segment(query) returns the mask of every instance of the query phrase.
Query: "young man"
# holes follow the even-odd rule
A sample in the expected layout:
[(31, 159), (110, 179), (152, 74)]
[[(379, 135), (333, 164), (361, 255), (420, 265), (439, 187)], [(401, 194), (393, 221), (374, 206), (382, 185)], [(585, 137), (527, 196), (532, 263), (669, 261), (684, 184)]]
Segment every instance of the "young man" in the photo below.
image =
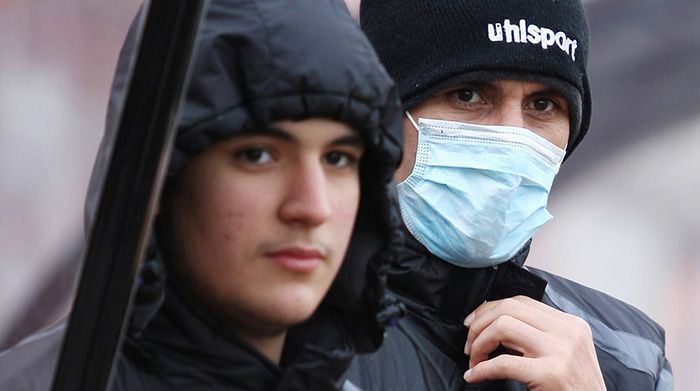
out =
[(397, 85), (406, 111), (404, 159), (396, 175), (408, 242), (398, 265), (389, 270), (388, 285), (408, 305), (408, 315), (376, 354), (356, 359), (348, 379), (367, 390), (399, 389), (588, 390), (613, 389), (627, 390), (670, 389), (672, 372), (664, 354), (663, 329), (637, 310), (613, 298), (554, 275), (522, 266), (527, 256), (532, 234), (551, 217), (546, 209), (548, 194), (561, 162), (576, 148), (588, 129), (591, 107), (586, 68), (588, 37), (585, 14), (579, 1), (483, 0), (417, 0), (365, 0), (361, 2), (360, 23)]
[[(175, 142), (150, 251), (143, 268), (126, 339), (113, 382), (113, 390), (335, 390), (354, 353), (372, 351), (381, 343), (385, 324), (398, 312), (384, 291), (384, 270), (401, 244), (400, 220), (392, 180), (401, 152), (401, 111), (397, 93), (369, 44), (341, 1), (298, 0), (292, 8), (284, 1), (213, 0), (203, 29), (198, 53)], [(62, 331), (60, 327), (0, 355), (0, 388), (4, 390), (48, 389), (52, 378), (51, 359), (56, 357)], [(104, 144), (109, 144), (116, 108), (121, 102), (134, 42), (131, 33), (118, 63)], [(89, 220), (108, 158), (102, 149), (98, 155), (88, 197)]]

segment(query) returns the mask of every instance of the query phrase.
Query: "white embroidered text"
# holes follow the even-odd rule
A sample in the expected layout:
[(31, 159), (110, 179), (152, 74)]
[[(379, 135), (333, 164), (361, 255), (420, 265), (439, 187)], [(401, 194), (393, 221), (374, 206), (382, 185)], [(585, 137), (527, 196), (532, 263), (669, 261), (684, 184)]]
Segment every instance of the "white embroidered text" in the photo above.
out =
[(504, 40), (508, 43), (522, 43), (539, 44), (544, 50), (555, 45), (565, 52), (575, 61), (575, 53), (578, 45), (576, 40), (568, 38), (563, 31), (556, 32), (548, 28), (537, 26), (533, 24), (529, 24), (522, 18), (518, 24), (511, 24), (510, 19), (505, 19), (503, 23), (488, 23), (488, 33), (489, 39), (493, 42), (500, 42)]

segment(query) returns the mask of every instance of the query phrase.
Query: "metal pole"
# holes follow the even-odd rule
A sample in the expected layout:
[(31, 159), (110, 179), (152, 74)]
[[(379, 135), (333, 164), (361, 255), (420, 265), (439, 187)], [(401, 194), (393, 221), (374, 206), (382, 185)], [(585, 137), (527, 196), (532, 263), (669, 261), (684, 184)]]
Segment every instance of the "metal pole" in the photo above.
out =
[(200, 23), (205, 13), (207, 0), (151, 0), (144, 4), (142, 33), (114, 142), (106, 178), (84, 256), (80, 281), (56, 370), (53, 385), (53, 391), (98, 391), (108, 389), (122, 342), (136, 278), (150, 232), (170, 149), (173, 141), (176, 117), (188, 79), (188, 72)]

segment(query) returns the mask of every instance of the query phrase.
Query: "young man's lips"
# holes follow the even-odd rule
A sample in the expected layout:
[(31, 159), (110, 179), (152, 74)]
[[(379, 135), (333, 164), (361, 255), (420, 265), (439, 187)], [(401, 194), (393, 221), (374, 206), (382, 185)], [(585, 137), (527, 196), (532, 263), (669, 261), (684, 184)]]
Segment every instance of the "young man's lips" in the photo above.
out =
[(291, 247), (267, 252), (265, 255), (271, 258), (279, 265), (288, 270), (295, 272), (311, 272), (319, 265), (324, 258), (324, 254), (320, 250), (295, 247)]

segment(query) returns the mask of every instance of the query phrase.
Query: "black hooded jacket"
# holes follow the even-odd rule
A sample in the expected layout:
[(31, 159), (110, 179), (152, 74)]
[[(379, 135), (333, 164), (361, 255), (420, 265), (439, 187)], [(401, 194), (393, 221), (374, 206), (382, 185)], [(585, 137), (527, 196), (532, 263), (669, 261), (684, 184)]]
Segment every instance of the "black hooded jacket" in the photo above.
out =
[[(346, 122), (362, 136), (365, 150), (360, 163), (360, 203), (348, 252), (336, 279), (311, 319), (288, 330), (281, 365), (274, 364), (222, 326), (187, 295), (175, 276), (168, 272), (168, 261), (153, 235), (140, 275), (128, 329), (113, 384), (113, 390), (324, 390), (340, 388), (339, 380), (356, 352), (374, 352), (382, 342), (385, 328), (401, 311), (385, 290), (385, 270), (397, 255), (403, 239), (392, 177), (401, 155), (401, 107), (394, 86), (365, 37), (341, 0), (306, 0), (290, 3), (283, 0), (212, 0), (202, 31), (197, 54), (171, 157), (165, 190), (191, 157), (213, 144), (243, 131), (258, 129), (275, 121), (321, 117)], [(0, 390), (48, 390), (53, 376), (53, 367), (65, 326), (61, 324), (0, 354)], [(86, 225), (90, 227), (105, 173), (129, 74), (139, 23), (135, 21), (123, 47), (112, 88), (105, 133), (95, 165), (86, 204)]]
[(436, 257), (407, 233), (406, 238), (407, 243), (399, 262), (389, 270), (388, 285), (407, 306), (407, 314), (388, 335), (381, 348), (376, 353), (356, 357), (348, 373), (348, 381), (364, 390), (526, 390), (525, 385), (509, 380), (467, 384), (462, 377), (468, 366), (468, 358), (463, 351), (467, 335), (463, 322), (464, 318), (485, 300), (496, 300), (519, 295), (529, 296), (557, 309), (583, 318), (591, 326), (597, 355), (607, 390), (672, 390), (671, 367), (664, 354), (664, 330), (639, 310), (607, 295), (547, 272), (523, 266), (529, 251), (529, 243), (508, 262), (494, 267), (471, 269), (457, 267)]

